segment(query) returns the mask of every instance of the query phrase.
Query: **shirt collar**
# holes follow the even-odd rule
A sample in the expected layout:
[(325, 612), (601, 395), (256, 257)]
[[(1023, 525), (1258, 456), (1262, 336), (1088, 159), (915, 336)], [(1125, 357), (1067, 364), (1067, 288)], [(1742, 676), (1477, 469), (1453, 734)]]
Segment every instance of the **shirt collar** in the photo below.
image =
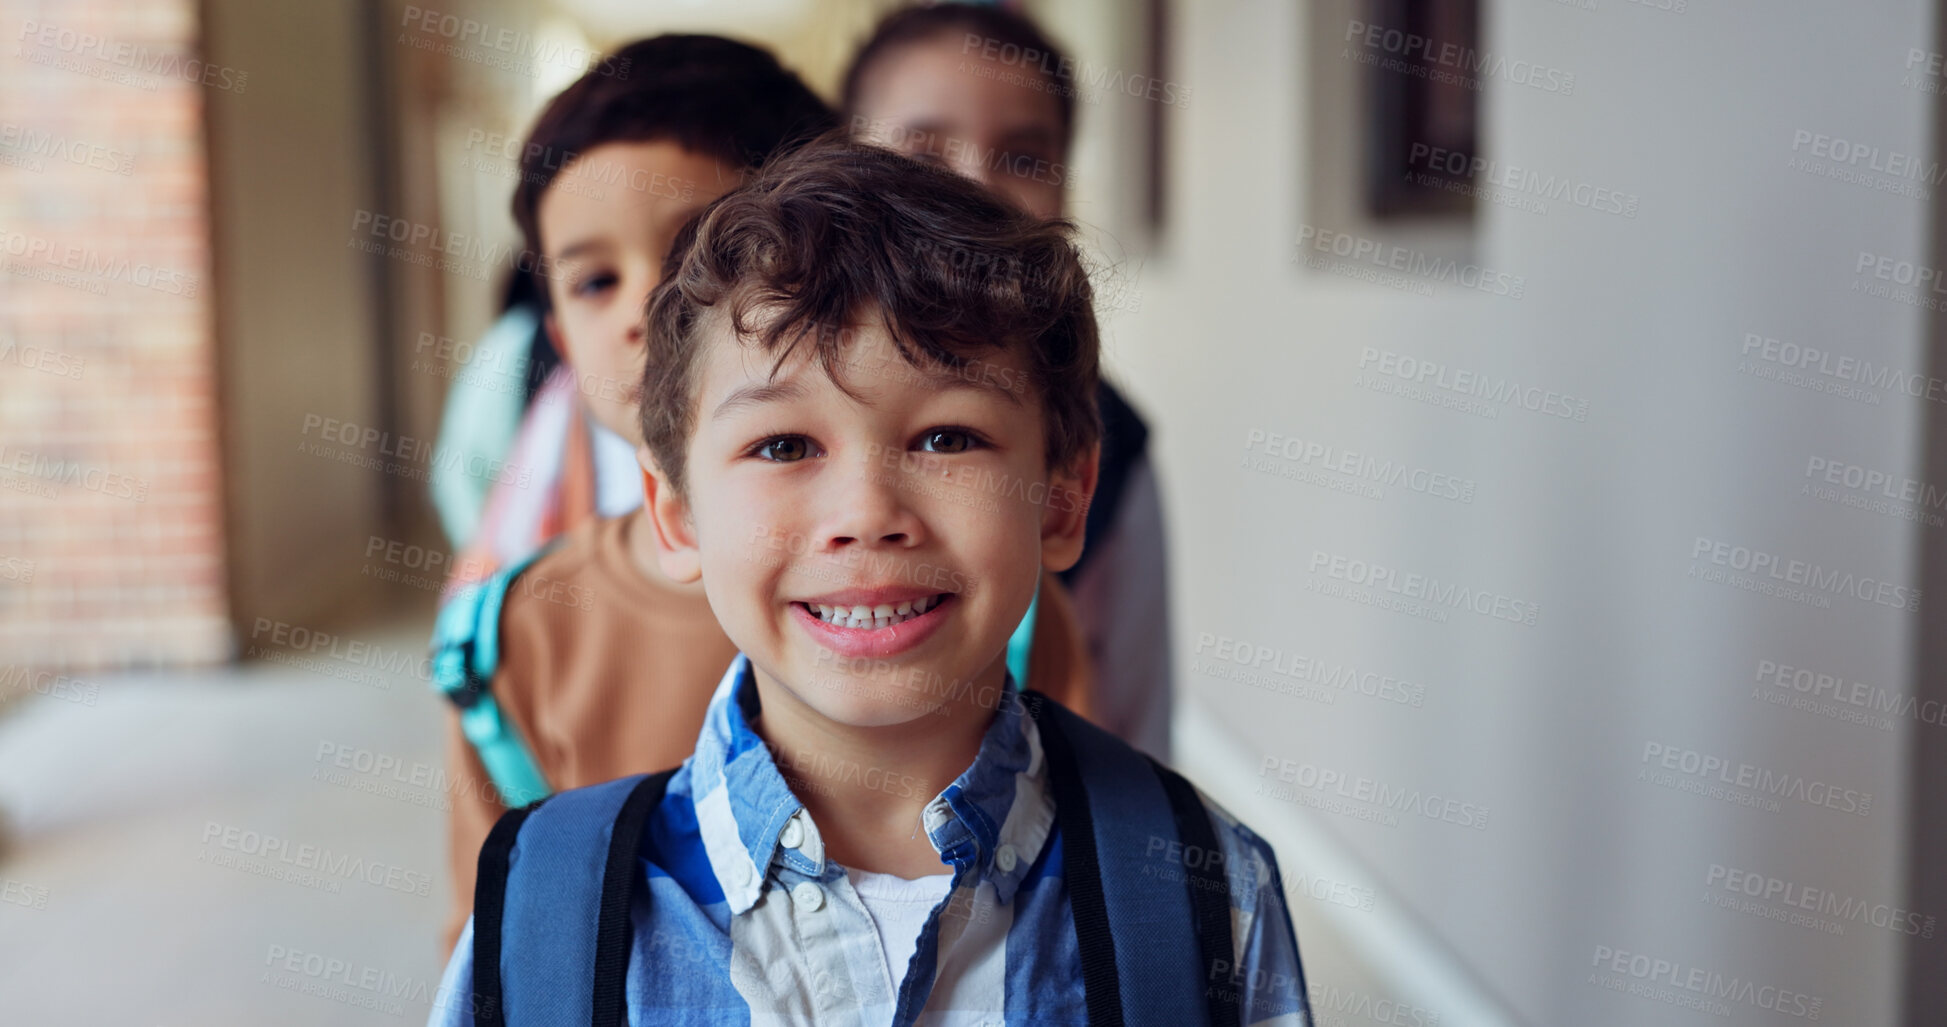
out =
[[(777, 863), (816, 878), (826, 872), (823, 843), (764, 742), (749, 725), (761, 706), (749, 657), (739, 652), (713, 694), (690, 766), (699, 828), (713, 870), (733, 916), (747, 911), (760, 897)], [(925, 806), (921, 821), (944, 865), (968, 867), (969, 883), (992, 882), (1001, 903), (1009, 901), (1044, 846), (1053, 825), (1053, 803), (1046, 786), (1046, 763), (1034, 724), (1009, 677), (1000, 706), (988, 726), (973, 763)], [(865, 770), (853, 775), (841, 766), (800, 775), (799, 784), (812, 788), (822, 776), (845, 787), (896, 787), (896, 783), (864, 781)], [(797, 847), (782, 846), (780, 837), (795, 816)]]

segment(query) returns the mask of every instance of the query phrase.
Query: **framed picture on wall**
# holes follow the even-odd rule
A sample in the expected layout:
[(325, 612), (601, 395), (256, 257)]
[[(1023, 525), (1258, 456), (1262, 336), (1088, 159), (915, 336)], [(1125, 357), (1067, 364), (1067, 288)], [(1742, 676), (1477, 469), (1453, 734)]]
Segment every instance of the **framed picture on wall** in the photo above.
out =
[(1479, 0), (1365, 0), (1365, 25), (1379, 28), (1358, 37), (1364, 71), (1363, 192), (1367, 215), (1377, 220), (1470, 216), (1474, 207), (1466, 169), (1476, 150), (1481, 79), (1469, 71), (1479, 46)]

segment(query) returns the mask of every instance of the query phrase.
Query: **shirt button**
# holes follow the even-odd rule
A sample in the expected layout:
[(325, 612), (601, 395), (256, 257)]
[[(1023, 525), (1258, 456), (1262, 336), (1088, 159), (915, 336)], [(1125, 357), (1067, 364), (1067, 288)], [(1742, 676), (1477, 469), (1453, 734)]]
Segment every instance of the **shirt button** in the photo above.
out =
[(792, 889), (791, 893), (794, 905), (801, 910), (807, 912), (815, 912), (822, 908), (824, 901), (824, 894), (822, 889), (817, 885), (811, 882), (801, 882)]
[(1016, 867), (1018, 860), (1016, 851), (1012, 845), (1000, 845), (996, 851), (995, 856), (995, 863), (1001, 873), (1011, 873)]
[(804, 830), (797, 816), (795, 814), (784, 826), (779, 840), (781, 845), (787, 848), (796, 849), (804, 843)]

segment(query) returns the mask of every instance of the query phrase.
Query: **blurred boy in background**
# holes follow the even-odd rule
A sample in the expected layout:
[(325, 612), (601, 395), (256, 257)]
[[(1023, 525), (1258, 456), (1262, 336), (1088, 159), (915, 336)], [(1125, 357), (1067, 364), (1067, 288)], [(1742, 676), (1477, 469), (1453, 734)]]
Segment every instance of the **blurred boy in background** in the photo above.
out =
[[(640, 431), (632, 409), (639, 376), (642, 304), (657, 282), (671, 239), (695, 211), (741, 182), (745, 169), (831, 123), (830, 111), (797, 78), (762, 50), (716, 37), (671, 35), (635, 42), (615, 54), (633, 69), (627, 78), (588, 74), (546, 105), (528, 138), (512, 209), (529, 247), (547, 268), (542, 323), (564, 364), (535, 395), (508, 462), (553, 462), (560, 477), (522, 489), (496, 489), (460, 566), (481, 575), (541, 547), (555, 531), (569, 529), (558, 545), (520, 572), (499, 611), (491, 694), (553, 788), (570, 787), (668, 765), (687, 753), (714, 682), (735, 651), (716, 624), (699, 588), (669, 582), (646, 557), (630, 517), (597, 518), (593, 445), (604, 434), (620, 439), (630, 467), (631, 508), (641, 509), (641, 484), (633, 453)], [(449, 731), (449, 766), (455, 798), (449, 828), (456, 908), (446, 939), (451, 944), (470, 904), (478, 848), (503, 808), (498, 791), (455, 718)]]
[[(1033, 22), (1019, 13), (983, 5), (946, 3), (897, 9), (883, 19), (859, 49), (844, 79), (841, 102), (852, 135), (938, 164), (973, 179), (1037, 217), (1062, 216), (1067, 162), (1074, 131), (1076, 86), (1058, 72), (1073, 65)], [(1165, 542), (1157, 481), (1146, 451), (1147, 427), (1134, 409), (1104, 378), (1096, 395), (1105, 429), (1098, 490), (1087, 520), (1087, 547), (1076, 566), (1061, 574), (1081, 620), (1097, 693), (1090, 698), (1090, 719), (1154, 757), (1168, 761), (1172, 685)], [(1009, 52), (1026, 55), (1011, 65), (986, 55)]]

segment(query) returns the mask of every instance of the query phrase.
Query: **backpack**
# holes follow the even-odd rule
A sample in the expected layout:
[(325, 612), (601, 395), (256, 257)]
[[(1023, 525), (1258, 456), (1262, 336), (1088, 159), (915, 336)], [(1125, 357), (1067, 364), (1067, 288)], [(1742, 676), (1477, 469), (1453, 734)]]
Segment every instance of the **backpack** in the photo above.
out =
[[(468, 586), (453, 596), (439, 612), (432, 641), (431, 684), (458, 708), (462, 732), (474, 748), (504, 804), (511, 809), (530, 804), (552, 795), (552, 789), (527, 743), (496, 702), (490, 687), (498, 665), (500, 618), (506, 595), (515, 578), (559, 543), (557, 538), (527, 557), (500, 568), (485, 581)], [(1039, 595), (1038, 581), (1034, 597), (1008, 643), (1006, 661), (1016, 688), (1026, 681)]]
[[(1190, 782), (1032, 689), (1021, 695), (1037, 724), (1047, 764), (1079, 952), (1089, 1025), (1152, 1023), (1238, 1027), (1242, 1015), (1237, 990), (1209, 985), (1234, 959), (1229, 881), (1218, 860), (1184, 861), (1185, 889), (1162, 888), (1144, 870), (1154, 838), (1172, 839), (1203, 852), (1220, 852), (1216, 828)], [(502, 815), (480, 851), (473, 918), (473, 1008), (476, 1025), (587, 1024), (620, 1027), (627, 1023), (626, 978), (633, 942), (632, 904), (648, 900), (639, 861), (647, 825), (675, 770), (576, 789)], [(599, 884), (589, 870), (599, 858), (603, 869)]]
[(529, 746), (495, 701), (490, 686), (498, 665), (499, 621), (507, 592), (518, 574), (555, 547), (557, 538), (526, 557), (497, 569), (487, 580), (463, 588), (440, 609), (432, 638), (431, 685), (458, 707), (461, 730), (475, 750), (504, 804), (512, 808), (534, 803), (553, 794)]

